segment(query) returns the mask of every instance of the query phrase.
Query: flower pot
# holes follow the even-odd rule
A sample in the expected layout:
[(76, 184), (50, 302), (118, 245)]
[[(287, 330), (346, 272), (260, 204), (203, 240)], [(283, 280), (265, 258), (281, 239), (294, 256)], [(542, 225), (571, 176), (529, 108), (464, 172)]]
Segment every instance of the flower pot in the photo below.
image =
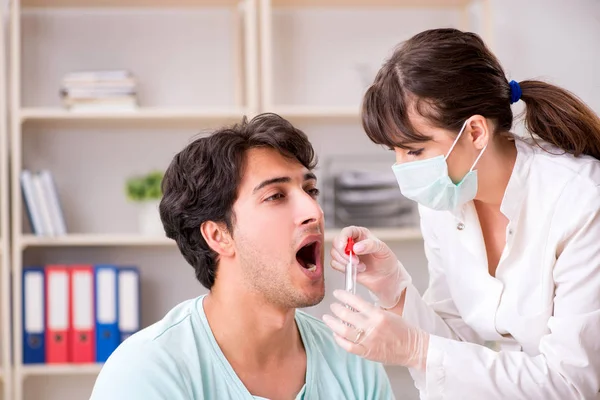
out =
[(147, 201), (139, 203), (138, 216), (138, 220), (139, 230), (142, 235), (151, 236), (165, 236), (164, 228), (161, 221), (158, 208), (159, 204), (159, 200), (155, 201)]

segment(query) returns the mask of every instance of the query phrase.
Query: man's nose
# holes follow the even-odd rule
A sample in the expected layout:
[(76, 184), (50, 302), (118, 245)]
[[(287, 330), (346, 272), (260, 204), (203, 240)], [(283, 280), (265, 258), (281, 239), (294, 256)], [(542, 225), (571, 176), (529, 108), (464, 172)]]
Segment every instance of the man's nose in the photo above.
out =
[(320, 222), (323, 217), (323, 211), (318, 201), (311, 196), (307, 193), (305, 193), (297, 204), (298, 204), (297, 217), (297, 221), (296, 221), (298, 225), (303, 225)]

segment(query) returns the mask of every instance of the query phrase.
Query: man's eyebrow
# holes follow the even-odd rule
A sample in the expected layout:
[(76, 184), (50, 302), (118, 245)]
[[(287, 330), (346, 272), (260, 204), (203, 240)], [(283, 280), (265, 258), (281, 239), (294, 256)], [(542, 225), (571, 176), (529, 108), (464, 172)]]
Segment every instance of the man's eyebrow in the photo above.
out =
[[(254, 194), (261, 189), (265, 187), (273, 184), (282, 183), (287, 183), (291, 182), (291, 178), (289, 177), (276, 177), (274, 178), (268, 179), (264, 181), (263, 181), (254, 188), (252, 192)], [(304, 175), (304, 179), (305, 181), (310, 180), (315, 180), (317, 179), (315, 174), (311, 172), (309, 172)]]
[(291, 177), (275, 177), (277, 178), (273, 178), (263, 181), (254, 188), (252, 193), (254, 194), (261, 189), (267, 186), (278, 183), (287, 183), (291, 181)]
[(304, 175), (304, 180), (317, 180), (315, 173), (309, 172)]

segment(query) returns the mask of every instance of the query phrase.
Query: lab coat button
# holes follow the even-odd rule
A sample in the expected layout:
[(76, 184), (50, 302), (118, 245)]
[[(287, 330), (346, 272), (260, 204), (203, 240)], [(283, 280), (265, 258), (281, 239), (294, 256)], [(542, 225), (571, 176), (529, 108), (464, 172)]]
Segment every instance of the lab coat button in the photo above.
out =
[(461, 221), (459, 224), (458, 222), (457, 229), (459, 230), (463, 230), (465, 226)]

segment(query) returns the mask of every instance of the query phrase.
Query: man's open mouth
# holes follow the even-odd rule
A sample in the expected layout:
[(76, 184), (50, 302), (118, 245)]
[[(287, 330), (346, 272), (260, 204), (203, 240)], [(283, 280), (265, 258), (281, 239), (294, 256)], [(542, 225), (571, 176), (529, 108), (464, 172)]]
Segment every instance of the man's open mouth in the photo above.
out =
[(314, 241), (305, 245), (301, 248), (300, 248), (296, 254), (296, 258), (300, 265), (304, 268), (312, 272), (317, 269), (317, 262), (320, 245), (318, 241)]

